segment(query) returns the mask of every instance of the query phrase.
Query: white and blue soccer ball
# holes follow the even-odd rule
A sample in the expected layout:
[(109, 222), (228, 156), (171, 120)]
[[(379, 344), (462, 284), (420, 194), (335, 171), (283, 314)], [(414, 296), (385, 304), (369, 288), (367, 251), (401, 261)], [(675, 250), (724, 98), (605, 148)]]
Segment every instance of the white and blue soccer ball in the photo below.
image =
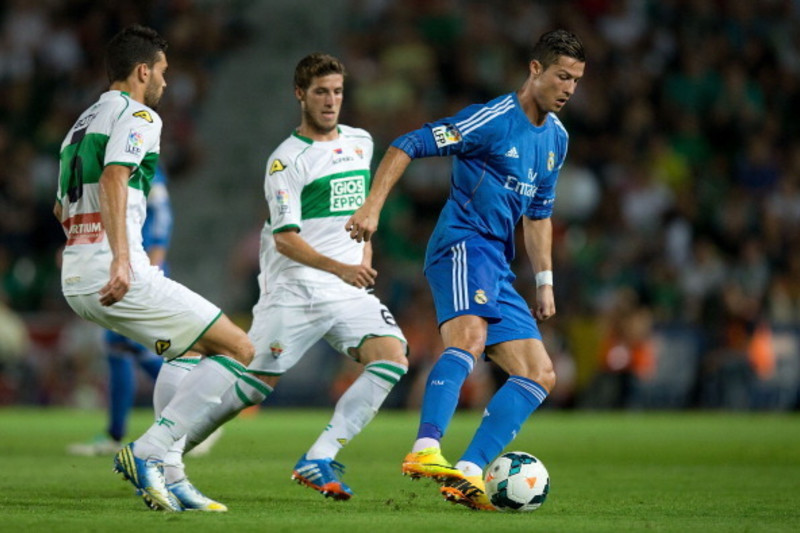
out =
[(488, 466), (485, 476), (486, 493), (492, 504), (499, 510), (521, 512), (537, 510), (546, 500), (550, 489), (550, 480), (548, 472), (543, 463), (533, 455), (519, 451), (504, 453), (497, 458)]

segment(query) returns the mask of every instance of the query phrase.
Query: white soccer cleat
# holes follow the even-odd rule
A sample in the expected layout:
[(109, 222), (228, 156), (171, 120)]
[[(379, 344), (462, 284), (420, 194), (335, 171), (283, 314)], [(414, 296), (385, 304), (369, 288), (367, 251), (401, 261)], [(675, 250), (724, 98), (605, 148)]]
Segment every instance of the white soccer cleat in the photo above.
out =
[(174, 483), (167, 484), (168, 491), (182, 504), (184, 510), (189, 511), (195, 510), (199, 511), (216, 512), (225, 512), (229, 509), (225, 505), (209, 498), (204, 495), (186, 478), (182, 480)]

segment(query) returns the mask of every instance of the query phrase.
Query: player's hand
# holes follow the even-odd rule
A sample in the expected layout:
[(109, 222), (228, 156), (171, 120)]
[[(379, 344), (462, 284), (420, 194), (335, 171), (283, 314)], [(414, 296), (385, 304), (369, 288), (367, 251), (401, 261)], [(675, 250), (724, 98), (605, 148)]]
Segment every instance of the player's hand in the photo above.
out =
[(131, 269), (129, 261), (114, 258), (112, 261), (110, 271), (110, 277), (109, 281), (99, 292), (101, 305), (108, 306), (120, 301), (128, 291), (130, 287)]
[(361, 264), (356, 265), (343, 265), (338, 274), (342, 280), (349, 284), (359, 288), (366, 288), (374, 285), (378, 272), (371, 267)]
[(552, 285), (543, 285), (537, 288), (536, 305), (532, 311), (535, 318), (539, 321), (543, 321), (553, 316), (556, 312), (555, 303)]
[(358, 242), (368, 241), (378, 228), (379, 212), (375, 212), (366, 201), (362, 206), (358, 208), (355, 212), (349, 219), (345, 225), (345, 230), (350, 233), (350, 237)]

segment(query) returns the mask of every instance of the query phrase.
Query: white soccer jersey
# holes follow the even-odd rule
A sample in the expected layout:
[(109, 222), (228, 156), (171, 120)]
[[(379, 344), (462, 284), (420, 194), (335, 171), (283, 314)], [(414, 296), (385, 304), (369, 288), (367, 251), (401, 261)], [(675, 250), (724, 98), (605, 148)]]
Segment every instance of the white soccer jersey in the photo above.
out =
[(373, 152), (372, 138), (365, 130), (339, 125), (339, 139), (323, 142), (314, 141), (295, 133), (282, 143), (268, 158), (264, 187), (270, 215), (262, 230), (259, 283), (262, 293), (269, 287), (288, 282), (341, 283), (339, 278), (327, 272), (300, 264), (277, 252), (272, 234), (291, 228), (297, 228), (304, 240), (318, 252), (345, 264), (358, 264), (362, 261), (364, 244), (355, 242), (344, 229), (345, 222), (365, 200), (371, 180), (370, 165)]
[(155, 171), (160, 147), (161, 119), (153, 110), (120, 91), (108, 91), (101, 95), (98, 101), (83, 113), (70, 130), (61, 146), (59, 180), (57, 198), (62, 207), (62, 223), (67, 233), (67, 241), (63, 256), (62, 277), (62, 291), (67, 295), (95, 293), (108, 282), (112, 254), (101, 220), (99, 194), (99, 180), (105, 166), (113, 163), (133, 168), (128, 184), (127, 213), (127, 227), (131, 263), (134, 275), (148, 276), (150, 262), (142, 246), (142, 227), (146, 214), (146, 199)]

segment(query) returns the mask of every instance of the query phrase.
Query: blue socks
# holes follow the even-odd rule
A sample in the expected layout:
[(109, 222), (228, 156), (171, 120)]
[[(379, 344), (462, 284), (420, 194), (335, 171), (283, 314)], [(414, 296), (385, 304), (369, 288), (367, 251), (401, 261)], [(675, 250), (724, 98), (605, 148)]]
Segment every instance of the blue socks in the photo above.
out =
[(454, 414), (457, 407), (461, 387), (474, 366), (474, 358), (470, 353), (458, 348), (450, 347), (445, 349), (429, 374), (421, 409), (420, 425), (417, 438), (431, 438), (437, 440), (441, 439)]
[[(134, 357), (130, 352), (112, 352), (108, 355), (109, 371), (109, 421), (108, 434), (113, 440), (120, 441), (126, 433), (128, 417), (133, 405), (136, 388)], [(163, 362), (162, 358), (149, 353), (145, 353), (135, 356), (139, 364), (154, 380), (156, 378)]]
[(112, 439), (120, 441), (125, 434), (128, 415), (132, 407), (135, 391), (134, 361), (128, 354), (117, 354), (111, 353), (108, 358), (110, 372), (109, 387), (109, 406), (110, 416), (108, 432)]
[(482, 469), (502, 451), (516, 436), (521, 426), (525, 421), (542, 403), (548, 394), (546, 390), (534, 381), (520, 376), (510, 376), (506, 382), (495, 394), (484, 411), (483, 419), (470, 444), (460, 460), (476, 464)]

